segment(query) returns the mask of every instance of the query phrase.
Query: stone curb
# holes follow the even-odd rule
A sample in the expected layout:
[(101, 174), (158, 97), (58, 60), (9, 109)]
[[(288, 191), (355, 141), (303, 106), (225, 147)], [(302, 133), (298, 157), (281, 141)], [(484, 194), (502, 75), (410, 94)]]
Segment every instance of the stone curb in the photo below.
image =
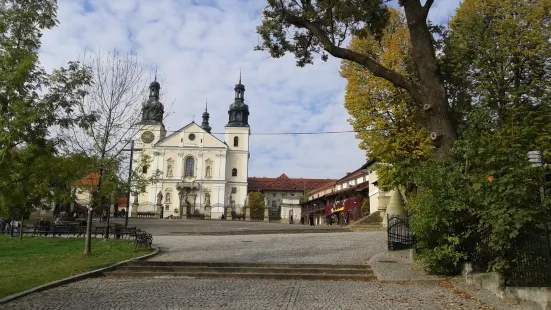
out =
[(116, 263), (110, 266), (98, 269), (88, 272), (52, 282), (21, 292), (8, 296), (4, 298), (0, 299), (0, 305), (2, 305), (28, 295), (64, 285), (81, 280), (100, 276), (103, 272), (108, 271), (117, 267), (128, 263), (134, 261), (138, 260), (142, 260), (150, 258), (160, 253), (160, 249), (153, 246), (154, 252), (138, 257)]
[(377, 281), (384, 283), (397, 282), (421, 283), (439, 283), (443, 281), (450, 280), (446, 277), (436, 277), (425, 279), (398, 278), (392, 278), (387, 276), (381, 271), (377, 265), (378, 258), (386, 254), (386, 250), (373, 256), (367, 261), (372, 270), (373, 274), (377, 277)]
[(385, 254), (385, 252), (383, 252), (376, 254), (368, 259), (368, 265), (370, 266), (373, 273), (377, 278), (378, 281), (389, 280), (377, 269), (379, 268), (373, 268), (375, 267), (373, 263), (377, 261), (379, 257)]

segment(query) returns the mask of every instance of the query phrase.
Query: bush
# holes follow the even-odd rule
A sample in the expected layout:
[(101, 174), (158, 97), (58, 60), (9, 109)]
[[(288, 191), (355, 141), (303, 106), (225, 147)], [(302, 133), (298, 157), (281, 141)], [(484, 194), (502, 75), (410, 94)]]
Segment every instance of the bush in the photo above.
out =
[(370, 213), (370, 202), (369, 198), (366, 198), (364, 202), (362, 203), (361, 210), (363, 215), (369, 215)]

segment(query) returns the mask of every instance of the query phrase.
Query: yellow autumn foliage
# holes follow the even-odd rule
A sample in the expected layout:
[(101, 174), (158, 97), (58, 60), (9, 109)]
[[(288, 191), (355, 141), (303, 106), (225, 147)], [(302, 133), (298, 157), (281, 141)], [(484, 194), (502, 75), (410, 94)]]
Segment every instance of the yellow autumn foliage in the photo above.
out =
[[(405, 90), (396, 87), (391, 83), (381, 78), (376, 77), (361, 65), (346, 60), (341, 63), (341, 76), (347, 79), (345, 102), (345, 107), (350, 115), (349, 122), (357, 132), (357, 138), (361, 141), (359, 147), (366, 151), (367, 158), (378, 158), (380, 162), (392, 164), (415, 161), (427, 157), (432, 151), (433, 147), (427, 130), (423, 128), (421, 116), (419, 109)], [(410, 56), (410, 44), (409, 35), (404, 16), (396, 10), (392, 10), (389, 22), (380, 41), (371, 36), (363, 38), (353, 37), (350, 44), (349, 48), (359, 53), (371, 55), (377, 61), (389, 68), (413, 80)]]

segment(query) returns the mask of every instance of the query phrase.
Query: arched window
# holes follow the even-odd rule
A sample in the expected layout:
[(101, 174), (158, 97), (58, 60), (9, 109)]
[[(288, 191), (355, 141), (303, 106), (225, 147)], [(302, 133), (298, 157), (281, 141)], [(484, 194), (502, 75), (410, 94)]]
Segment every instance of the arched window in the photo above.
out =
[(194, 176), (194, 161), (193, 157), (187, 157), (185, 161), (185, 172), (184, 176), (188, 177), (189, 176)]
[(239, 139), (236, 135), (234, 138), (234, 142), (233, 145), (234, 147), (238, 147), (239, 143)]
[(234, 168), (232, 170), (232, 176), (237, 176), (237, 170), (238, 169)]
[(211, 167), (209, 166), (206, 167), (205, 178), (207, 178), (208, 179), (212, 177), (211, 174)]
[(147, 166), (143, 166), (142, 171), (142, 173), (146, 174), (148, 170), (148, 167)]

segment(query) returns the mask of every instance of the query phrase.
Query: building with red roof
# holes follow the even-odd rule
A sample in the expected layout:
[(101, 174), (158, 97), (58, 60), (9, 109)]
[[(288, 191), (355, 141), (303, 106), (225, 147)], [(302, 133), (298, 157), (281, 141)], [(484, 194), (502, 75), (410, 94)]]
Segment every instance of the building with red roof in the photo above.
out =
[[(308, 192), (308, 200), (302, 203), (302, 213), (304, 223), (314, 222), (315, 225), (323, 224), (325, 220), (332, 220), (340, 222), (345, 215), (349, 222), (360, 219), (365, 214), (361, 207), (364, 203), (370, 206), (370, 212), (377, 211), (378, 205), (378, 198), (377, 193), (384, 194), (384, 192), (379, 192), (377, 188), (377, 177), (373, 169), (377, 161), (373, 159), (368, 161), (356, 170), (347, 174), (340, 179), (330, 183), (325, 184)], [(372, 204), (371, 200), (375, 201)]]
[(290, 178), (284, 173), (277, 178), (255, 177), (248, 177), (248, 192), (260, 192), (264, 194), (266, 204), (269, 208), (269, 217), (281, 217), (283, 222), (288, 222), (292, 216), (295, 221), (301, 217), (301, 210), (300, 203), (305, 194), (325, 184), (337, 181), (330, 179), (294, 178)]

